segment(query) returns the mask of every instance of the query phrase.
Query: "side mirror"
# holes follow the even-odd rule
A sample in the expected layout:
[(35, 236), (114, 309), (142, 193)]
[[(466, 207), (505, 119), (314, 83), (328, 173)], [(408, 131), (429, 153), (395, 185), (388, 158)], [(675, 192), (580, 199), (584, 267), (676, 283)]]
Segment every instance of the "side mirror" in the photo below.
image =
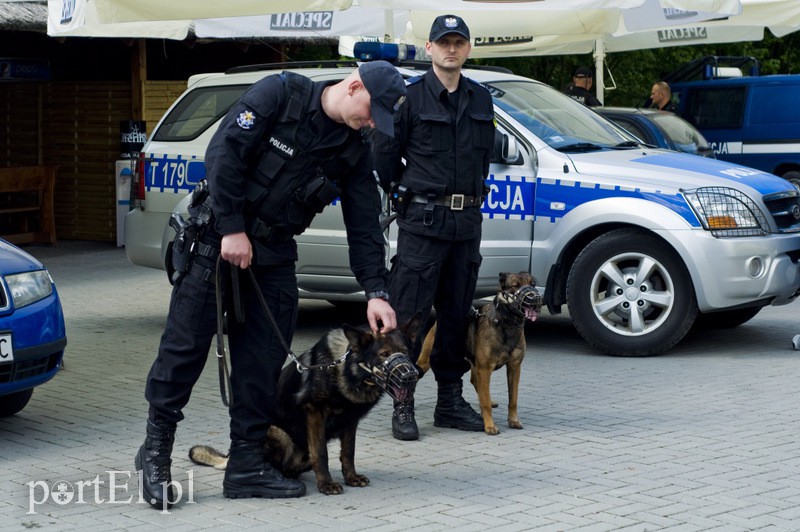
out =
[(491, 163), (509, 165), (518, 165), (523, 163), (523, 158), (516, 138), (498, 130), (495, 130), (495, 134), (493, 150), (491, 159)]

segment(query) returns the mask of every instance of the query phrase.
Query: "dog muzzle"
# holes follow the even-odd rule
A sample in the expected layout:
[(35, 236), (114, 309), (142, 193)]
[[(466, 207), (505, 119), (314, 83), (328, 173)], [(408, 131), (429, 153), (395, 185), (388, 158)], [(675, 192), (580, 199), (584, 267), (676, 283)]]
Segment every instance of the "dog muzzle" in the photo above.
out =
[(372, 374), (372, 379), (374, 383), (381, 388), (391, 397), (397, 401), (403, 401), (412, 395), (419, 377), (416, 367), (406, 355), (402, 353), (394, 353), (384, 362), (380, 366), (369, 367), (362, 363), (360, 365), (364, 370)]
[(507, 294), (507, 298), (509, 303), (514, 310), (521, 315), (524, 315), (527, 320), (534, 321), (537, 319), (539, 310), (540, 310), (543, 302), (543, 298), (536, 289), (536, 288), (530, 285), (524, 285), (512, 294)]

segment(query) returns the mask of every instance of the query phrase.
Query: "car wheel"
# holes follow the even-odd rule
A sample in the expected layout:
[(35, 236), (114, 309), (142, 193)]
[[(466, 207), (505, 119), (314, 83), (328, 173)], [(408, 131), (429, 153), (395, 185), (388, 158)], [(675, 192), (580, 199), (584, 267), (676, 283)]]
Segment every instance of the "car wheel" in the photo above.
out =
[(800, 171), (791, 171), (784, 173), (781, 177), (786, 180), (790, 182), (794, 187), (800, 190)]
[(695, 329), (729, 329), (734, 328), (745, 323), (757, 315), (763, 307), (760, 306), (710, 313), (700, 313), (697, 318), (694, 325)]
[(22, 410), (28, 403), (32, 396), (33, 388), (1, 396), (0, 397), (0, 417), (7, 417), (15, 414)]
[(620, 229), (605, 234), (592, 241), (577, 257), (568, 275), (566, 296), (570, 314), (576, 328), (588, 343), (606, 353), (619, 356), (646, 356), (659, 354), (669, 349), (684, 337), (693, 323), (697, 314), (697, 306), (690, 277), (683, 263), (675, 252), (657, 237), (638, 229)]

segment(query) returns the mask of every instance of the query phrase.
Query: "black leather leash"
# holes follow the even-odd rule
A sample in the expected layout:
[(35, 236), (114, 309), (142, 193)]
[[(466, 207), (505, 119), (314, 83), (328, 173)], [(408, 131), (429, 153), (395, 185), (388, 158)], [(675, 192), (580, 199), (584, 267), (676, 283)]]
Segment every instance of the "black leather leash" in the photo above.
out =
[[(221, 286), (221, 269), (222, 259), (220, 255), (217, 259), (216, 270), (216, 285), (215, 289), (217, 313), (216, 355), (218, 359), (220, 392), (222, 401), (225, 406), (229, 406), (233, 399), (224, 341), (224, 331)], [(351, 347), (337, 359), (325, 364), (305, 365), (294, 354), (282, 334), (273, 315), (270, 310), (258, 285), (253, 270), (249, 266), (247, 270), (250, 276), (253, 288), (266, 315), (285, 351), (295, 364), (298, 372), (302, 373), (311, 370), (332, 368), (343, 362), (352, 351)], [(237, 316), (243, 316), (243, 309), (241, 305), (241, 299), (238, 295), (239, 291), (238, 272), (231, 268), (232, 286)]]

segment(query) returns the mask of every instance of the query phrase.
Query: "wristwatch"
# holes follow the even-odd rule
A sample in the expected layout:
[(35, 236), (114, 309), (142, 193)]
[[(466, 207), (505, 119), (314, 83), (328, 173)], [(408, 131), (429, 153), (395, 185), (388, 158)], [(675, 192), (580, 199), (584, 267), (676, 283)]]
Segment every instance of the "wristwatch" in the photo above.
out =
[(381, 290), (382, 291), (372, 291), (366, 293), (366, 297), (368, 301), (377, 298), (383, 299), (383, 300), (388, 302), (389, 298), (389, 293), (385, 291)]

